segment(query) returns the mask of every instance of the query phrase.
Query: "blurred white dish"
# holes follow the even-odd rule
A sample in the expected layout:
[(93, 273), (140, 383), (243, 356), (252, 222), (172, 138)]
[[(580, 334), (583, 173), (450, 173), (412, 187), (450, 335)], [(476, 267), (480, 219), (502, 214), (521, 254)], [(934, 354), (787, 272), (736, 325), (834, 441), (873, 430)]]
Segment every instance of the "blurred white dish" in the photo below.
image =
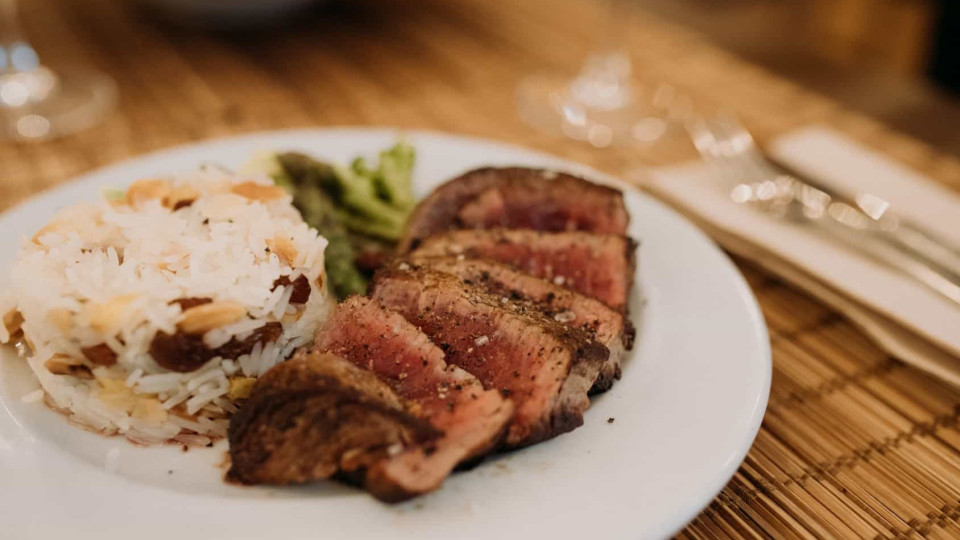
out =
[[(631, 219), (629, 234), (641, 242), (636, 290), (630, 306), (639, 331), (635, 348), (625, 359), (623, 378), (608, 393), (595, 397), (581, 428), (540, 445), (490, 458), (473, 470), (453, 475), (439, 491), (403, 504), (386, 506), (359, 490), (328, 481), (294, 488), (243, 488), (221, 481), (225, 443), (184, 453), (174, 446), (138, 448), (119, 438), (106, 438), (81, 430), (39, 403), (23, 403), (20, 399), (38, 386), (12, 348), (0, 348), (0, 517), (4, 539), (56, 538), (68, 531), (71, 540), (203, 538), (306, 538), (487, 539), (491, 538), (614, 539), (664, 537), (678, 530), (705, 507), (733, 475), (752, 444), (767, 404), (771, 373), (769, 337), (752, 293), (732, 263), (707, 237), (669, 208), (622, 183), (577, 164), (514, 146), (435, 133), (409, 132), (404, 136), (418, 149), (414, 188), (420, 198), (446, 179), (478, 166), (514, 164), (564, 169), (622, 187)], [(191, 169), (201, 162), (216, 162), (235, 168), (263, 149), (301, 150), (340, 163), (360, 153), (373, 154), (396, 140), (396, 130), (360, 129), (316, 129), (267, 133), (194, 144), (156, 153), (100, 170), (42, 194), (0, 216), (0, 289), (21, 237), (37, 230), (59, 206), (96, 197), (101, 186), (120, 187), (136, 178)]]

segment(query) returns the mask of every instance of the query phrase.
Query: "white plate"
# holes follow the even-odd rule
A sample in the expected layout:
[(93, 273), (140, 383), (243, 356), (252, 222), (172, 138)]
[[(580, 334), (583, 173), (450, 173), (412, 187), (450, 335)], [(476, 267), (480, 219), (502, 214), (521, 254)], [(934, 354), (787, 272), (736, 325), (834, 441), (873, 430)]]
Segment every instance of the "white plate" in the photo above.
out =
[[(641, 241), (638, 285), (632, 307), (639, 331), (637, 345), (625, 364), (624, 378), (609, 392), (595, 399), (582, 427), (538, 446), (492, 458), (473, 470), (453, 475), (439, 492), (396, 506), (383, 505), (360, 491), (330, 482), (290, 489), (234, 487), (220, 480), (225, 445), (183, 453), (176, 447), (145, 448), (82, 431), (39, 403), (23, 404), (19, 398), (38, 386), (10, 347), (0, 349), (0, 526), (6, 539), (53, 538), (65, 533), (71, 539), (294, 538), (551, 538), (558, 539), (663, 537), (677, 531), (707, 505), (734, 473), (755, 438), (767, 402), (771, 372), (768, 334), (755, 300), (739, 272), (711, 241), (672, 211), (636, 191), (628, 190), (626, 199), (632, 218), (630, 234)], [(94, 172), (39, 196), (0, 216), (0, 289), (21, 237), (33, 233), (60, 206), (95, 197), (103, 186), (122, 186), (140, 177), (187, 170), (204, 161), (237, 167), (261, 149), (300, 149), (341, 163), (360, 153), (372, 153), (392, 143), (398, 133), (388, 130), (322, 129), (268, 133), (196, 144), (157, 153)], [(420, 197), (443, 180), (475, 166), (515, 164), (556, 167), (603, 178), (584, 167), (520, 148), (448, 135), (414, 132), (406, 135), (419, 151), (415, 186)]]

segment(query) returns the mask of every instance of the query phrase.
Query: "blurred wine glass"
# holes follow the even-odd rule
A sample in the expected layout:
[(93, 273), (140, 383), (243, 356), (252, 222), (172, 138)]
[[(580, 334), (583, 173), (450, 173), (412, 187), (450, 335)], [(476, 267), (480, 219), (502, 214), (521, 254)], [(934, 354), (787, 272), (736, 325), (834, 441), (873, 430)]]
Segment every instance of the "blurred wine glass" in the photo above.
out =
[(526, 122), (537, 128), (587, 142), (599, 148), (619, 144), (641, 145), (654, 143), (666, 135), (673, 120), (682, 115), (689, 102), (666, 83), (649, 86), (638, 85), (635, 80), (633, 63), (627, 50), (627, 34), (631, 29), (631, 19), (635, 10), (630, 4), (632, 0), (604, 0), (607, 12), (601, 35), (600, 50), (588, 57), (578, 73), (573, 76), (555, 73), (538, 73), (525, 78), (520, 84), (517, 94), (519, 113)]
[(42, 64), (36, 52), (27, 40), (19, 24), (17, 0), (0, 0), (0, 139), (29, 140), (43, 140), (71, 133), (99, 123), (112, 109), (115, 103), (116, 89), (113, 81), (101, 73), (76, 67), (56, 73)]

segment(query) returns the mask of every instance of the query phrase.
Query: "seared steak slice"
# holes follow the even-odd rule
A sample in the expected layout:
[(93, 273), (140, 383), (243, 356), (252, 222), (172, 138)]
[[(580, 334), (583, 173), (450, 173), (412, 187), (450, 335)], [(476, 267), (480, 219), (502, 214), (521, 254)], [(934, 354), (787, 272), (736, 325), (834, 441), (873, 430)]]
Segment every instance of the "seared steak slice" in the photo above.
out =
[[(231, 465), (227, 479), (246, 484), (293, 484), (334, 477), (349, 479), (361, 484), (376, 497), (386, 501), (402, 500), (410, 495), (410, 490), (400, 483), (406, 476), (397, 477), (387, 466), (408, 455), (429, 452), (441, 434), (427, 422), (410, 414), (391, 388), (372, 374), (335, 355), (301, 352), (292, 359), (273, 367), (257, 381), (250, 397), (231, 419), (228, 435), (230, 446)], [(406, 475), (414, 476), (416, 471), (406, 471)]]
[(599, 185), (569, 174), (538, 169), (511, 167), (507, 168), (484, 168), (471, 171), (440, 186), (419, 204), (409, 219), (404, 237), (399, 247), (401, 253), (416, 248), (420, 241), (435, 234), (453, 229), (521, 228), (556, 231), (575, 230), (625, 235), (629, 219), (621, 192), (612, 188)]
[[(411, 496), (437, 489), (455, 466), (467, 460), (484, 455), (500, 443), (514, 412), (514, 404), (503, 398), (497, 390), (485, 390), (478, 379), (460, 368), (447, 364), (443, 352), (423, 333), (397, 313), (388, 310), (370, 298), (352, 297), (339, 305), (317, 334), (314, 348), (342, 356), (360, 367), (371, 371), (392, 387), (397, 394), (415, 405), (410, 410), (445, 434), (435, 442), (435, 451), (425, 456), (410, 452), (386, 463), (382, 467), (386, 477), (402, 478), (401, 487), (410, 491)], [(415, 472), (415, 476), (405, 476), (409, 470)]]
[(559, 322), (584, 330), (609, 349), (610, 353), (590, 392), (596, 393), (608, 390), (621, 375), (621, 362), (625, 349), (631, 348), (634, 335), (633, 329), (622, 314), (608, 307), (599, 301), (496, 262), (480, 259), (459, 260), (454, 257), (426, 257), (413, 260), (410, 264), (454, 275), (468, 284), (477, 285), (498, 296), (506, 296), (512, 299), (530, 301), (548, 316)]
[(447, 362), (459, 366), (477, 377), (485, 388), (498, 390), (516, 403), (516, 412), (508, 431), (506, 445), (513, 447), (529, 445), (573, 429), (582, 424), (582, 413), (589, 405), (587, 394), (609, 353), (604, 346), (591, 339), (583, 332), (556, 322), (529, 305), (494, 296), (479, 288), (467, 285), (454, 276), (426, 270), (393, 268), (377, 275), (372, 286), (372, 296), (419, 327), (446, 353)]
[(470, 258), (485, 258), (509, 264), (523, 271), (588, 296), (596, 298), (617, 311), (626, 314), (635, 268), (635, 243), (629, 237), (579, 232), (543, 232), (528, 230), (469, 230), (455, 231), (427, 238), (414, 253), (415, 257), (464, 255)]

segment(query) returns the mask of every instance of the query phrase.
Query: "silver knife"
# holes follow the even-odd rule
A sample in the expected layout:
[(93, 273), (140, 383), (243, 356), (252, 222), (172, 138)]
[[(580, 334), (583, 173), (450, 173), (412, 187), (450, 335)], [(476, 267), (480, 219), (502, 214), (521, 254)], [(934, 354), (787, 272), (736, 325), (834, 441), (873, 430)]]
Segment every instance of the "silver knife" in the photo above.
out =
[(960, 306), (960, 256), (950, 243), (900, 220), (890, 210), (890, 204), (878, 197), (866, 195), (846, 199), (818, 186), (816, 181), (809, 182), (777, 165), (759, 148), (752, 136), (733, 115), (723, 114), (711, 119), (693, 117), (687, 121), (686, 126), (694, 144), (705, 160), (721, 178), (734, 185), (729, 197), (734, 203), (753, 205), (771, 215), (815, 227), (854, 250), (876, 261), (899, 270)]
[(789, 175), (827, 194), (832, 200), (842, 202), (860, 211), (868, 220), (869, 227), (874, 233), (908, 253), (918, 257), (956, 276), (960, 276), (960, 247), (954, 245), (951, 241), (896, 215), (892, 203), (879, 196), (866, 192), (857, 192), (851, 197), (846, 197), (826, 187), (814, 179), (804, 175), (766, 152), (765, 157)]

